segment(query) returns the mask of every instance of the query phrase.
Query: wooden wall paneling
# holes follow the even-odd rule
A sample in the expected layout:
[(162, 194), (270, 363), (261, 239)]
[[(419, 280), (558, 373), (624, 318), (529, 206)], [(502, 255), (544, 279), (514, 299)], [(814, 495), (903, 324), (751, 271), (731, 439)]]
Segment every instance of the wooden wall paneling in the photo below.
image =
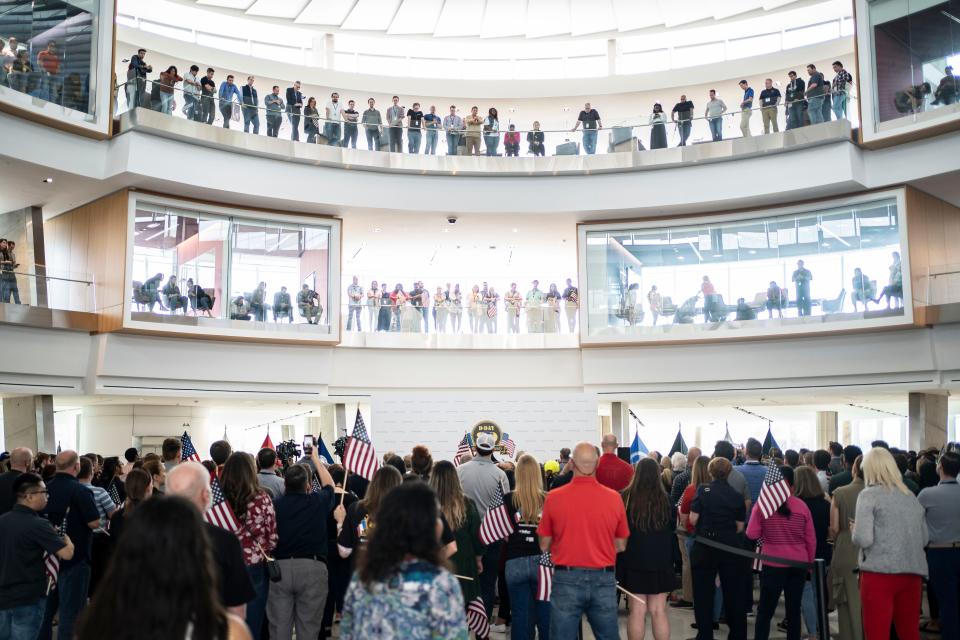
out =
[(928, 273), (937, 273), (960, 265), (960, 208), (911, 187), (907, 187), (906, 194), (907, 217), (911, 278), (914, 300), (915, 324), (925, 324), (928, 288), (944, 285), (944, 281), (928, 283)]

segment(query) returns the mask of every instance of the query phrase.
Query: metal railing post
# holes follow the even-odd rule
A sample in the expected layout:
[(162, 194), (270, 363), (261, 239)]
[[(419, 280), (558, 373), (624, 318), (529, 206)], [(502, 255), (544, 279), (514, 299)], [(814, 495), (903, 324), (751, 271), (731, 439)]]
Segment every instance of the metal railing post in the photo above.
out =
[(820, 640), (830, 640), (830, 634), (828, 612), (826, 572), (826, 565), (825, 560), (819, 558), (814, 561), (814, 581), (818, 627)]

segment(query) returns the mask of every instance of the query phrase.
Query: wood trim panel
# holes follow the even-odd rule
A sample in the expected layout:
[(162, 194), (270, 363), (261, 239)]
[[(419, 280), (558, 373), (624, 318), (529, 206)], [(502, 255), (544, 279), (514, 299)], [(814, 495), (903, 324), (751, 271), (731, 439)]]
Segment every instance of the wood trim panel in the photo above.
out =
[(936, 316), (927, 313), (925, 276), (932, 269), (936, 269), (943, 265), (960, 263), (960, 208), (950, 204), (915, 188), (907, 186), (905, 194), (907, 233), (909, 245), (909, 254), (911, 281), (913, 293), (914, 323), (923, 327)]

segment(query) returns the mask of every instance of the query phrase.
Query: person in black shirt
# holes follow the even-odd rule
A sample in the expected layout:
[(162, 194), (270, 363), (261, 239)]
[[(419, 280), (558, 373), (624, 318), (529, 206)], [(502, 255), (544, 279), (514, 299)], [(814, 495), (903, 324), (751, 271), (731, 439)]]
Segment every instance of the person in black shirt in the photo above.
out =
[(418, 154), (420, 150), (422, 131), (421, 132), (424, 115), (420, 107), (420, 103), (415, 102), (406, 114), (408, 121), (408, 152), (412, 154)]
[(71, 560), (61, 560), (57, 588), (48, 596), (40, 640), (48, 640), (51, 636), (52, 620), (59, 610), (58, 637), (72, 638), (76, 621), (86, 603), (91, 572), (90, 560), (92, 541), (92, 532), (100, 526), (100, 516), (91, 491), (76, 480), (80, 470), (79, 455), (74, 451), (67, 450), (56, 455), (56, 476), (48, 482), (49, 499), (42, 513), (54, 526), (59, 527), (66, 518), (66, 533), (75, 544), (75, 551)]
[(213, 68), (208, 68), (204, 77), (200, 79), (201, 93), (201, 110), (200, 121), (212, 126), (215, 116), (215, 108), (216, 84), (213, 78), (215, 72)]
[(777, 119), (777, 107), (781, 98), (781, 93), (777, 88), (773, 87), (773, 80), (768, 77), (765, 81), (765, 87), (760, 94), (761, 114), (764, 132), (765, 134), (769, 133), (772, 126), (773, 132), (779, 132), (779, 127)]
[(680, 146), (685, 146), (691, 131), (694, 108), (694, 103), (688, 100), (686, 95), (681, 95), (679, 103), (676, 103), (671, 112), (671, 120), (676, 123), (680, 136)]
[(355, 100), (348, 100), (348, 108), (342, 111), (342, 117), (344, 121), (344, 137), (341, 144), (343, 148), (351, 147), (356, 150), (358, 131), (357, 123), (359, 119), (359, 113), (355, 108)]
[(572, 131), (576, 131), (582, 123), (584, 131), (583, 136), (583, 144), (585, 152), (590, 155), (595, 154), (598, 131), (602, 126), (601, 118), (597, 110), (592, 108), (590, 102), (584, 104), (584, 109), (579, 113), (577, 121)]
[(799, 78), (794, 70), (788, 73), (789, 82), (785, 91), (785, 100), (787, 119), (786, 131), (787, 130), (804, 126), (805, 88), (805, 84), (803, 79)]
[[(338, 537), (341, 525), (335, 514), (332, 510), (328, 517), (327, 526), (327, 553), (326, 560), (328, 571), (328, 593), (322, 621), (322, 638), (331, 638), (334, 613), (343, 611), (343, 602), (352, 572), (352, 566), (350, 561), (341, 557), (338, 551)], [(345, 470), (343, 466), (335, 464), (328, 467), (328, 471), (333, 479), (335, 498), (338, 504), (337, 510), (341, 506), (348, 510), (353, 504), (359, 502), (357, 496), (343, 488), (345, 476)]]
[(68, 561), (73, 557), (74, 546), (68, 536), (62, 538), (49, 522), (38, 515), (47, 505), (47, 490), (41, 478), (34, 473), (21, 473), (11, 486), (17, 502), (9, 512), (0, 517), (0, 638), (36, 638), (40, 630), (46, 605), (47, 579), (44, 567), (44, 553), (54, 554), (62, 561)]
[(0, 474), (0, 516), (11, 510), (16, 502), (16, 498), (13, 489), (13, 485), (18, 478), (24, 473), (28, 472), (32, 469), (33, 459), (33, 454), (31, 450), (27, 448), (16, 448), (10, 454), (9, 462), (11, 467), (9, 471)]
[(391, 490), (402, 483), (402, 476), (397, 469), (389, 465), (385, 465), (376, 471), (363, 499), (347, 507), (339, 504), (334, 512), (334, 516), (339, 524), (337, 541), (339, 555), (343, 558), (351, 558), (351, 562), (355, 563), (356, 555), (353, 551), (365, 544), (374, 523), (377, 511), (385, 495)]
[(756, 313), (746, 302), (744, 298), (739, 298), (737, 303), (735, 319), (739, 321), (752, 320), (756, 319)]

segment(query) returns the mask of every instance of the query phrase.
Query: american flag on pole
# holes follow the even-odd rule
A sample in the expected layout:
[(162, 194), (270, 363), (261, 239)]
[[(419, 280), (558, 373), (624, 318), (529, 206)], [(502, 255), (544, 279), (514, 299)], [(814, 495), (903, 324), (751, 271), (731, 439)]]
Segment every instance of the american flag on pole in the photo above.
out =
[(347, 441), (346, 448), (343, 459), (345, 468), (354, 473), (371, 481), (374, 472), (381, 466), (367, 431), (361, 414), (358, 408), (356, 415), (355, 424), (351, 437)]
[(469, 433), (465, 432), (463, 437), (459, 443), (454, 458), (454, 465), (459, 467), (462, 462), (463, 457), (472, 453)]
[(496, 541), (507, 538), (514, 530), (514, 525), (510, 518), (505, 504), (502, 488), (498, 485), (495, 497), (481, 523), (479, 533), (480, 540), (483, 545), (488, 545)]
[(194, 447), (191, 438), (185, 430), (181, 438), (181, 461), (190, 461), (201, 462), (201, 459)]
[(514, 457), (516, 446), (514, 442), (507, 433), (503, 434), (503, 439), (501, 443), (505, 451), (510, 457)]
[[(44, 552), (43, 559), (45, 571), (48, 577), (48, 593), (54, 588), (58, 580), (60, 564), (60, 558), (54, 554)], [(65, 513), (61, 523), (57, 530), (58, 535), (62, 537), (66, 535), (67, 521), (69, 513), (69, 507)]]
[(213, 504), (209, 510), (204, 514), (204, 519), (208, 522), (236, 534), (240, 528), (240, 524), (230, 505), (226, 500), (219, 480), (215, 474), (211, 474), (211, 491), (213, 498)]
[[(759, 509), (764, 519), (769, 518), (791, 495), (790, 487), (785, 481), (778, 465), (771, 461), (767, 466), (767, 470), (755, 508)], [(753, 570), (758, 571), (762, 568), (762, 562), (759, 558), (755, 558), (753, 564)], [(756, 552), (762, 553), (763, 539), (757, 539)]]
[(487, 638), (490, 632), (489, 621), (485, 607), (481, 597), (477, 597), (468, 604), (466, 613), (467, 625), (469, 630), (474, 632), (477, 638)]
[(107, 491), (109, 496), (116, 506), (120, 507), (122, 502), (116, 484), (116, 479), (111, 482), (109, 487)]
[(536, 600), (541, 601), (549, 601), (551, 596), (554, 565), (549, 551), (545, 551), (541, 553), (538, 565), (538, 582)]

